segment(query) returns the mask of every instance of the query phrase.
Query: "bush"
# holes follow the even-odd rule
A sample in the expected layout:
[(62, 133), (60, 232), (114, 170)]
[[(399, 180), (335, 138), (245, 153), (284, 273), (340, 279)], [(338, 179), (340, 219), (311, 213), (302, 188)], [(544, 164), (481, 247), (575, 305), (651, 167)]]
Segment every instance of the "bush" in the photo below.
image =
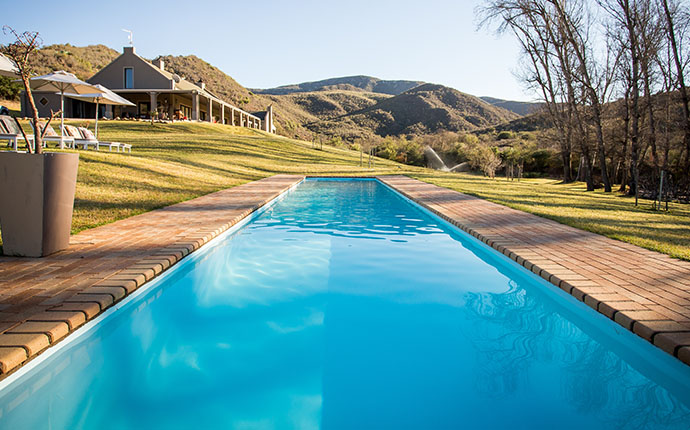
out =
[(393, 137), (386, 137), (382, 142), (378, 144), (375, 150), (377, 156), (383, 158), (392, 160), (409, 165), (424, 166), (424, 157), (422, 145), (418, 142), (414, 140), (409, 140), (404, 137), (397, 138)]
[(0, 99), (3, 99), (17, 101), (19, 100), (22, 89), (22, 85), (16, 82), (12, 82), (13, 78), (8, 77), (0, 76)]
[(497, 136), (496, 140), (505, 140), (513, 138), (513, 134), (509, 131), (501, 131)]

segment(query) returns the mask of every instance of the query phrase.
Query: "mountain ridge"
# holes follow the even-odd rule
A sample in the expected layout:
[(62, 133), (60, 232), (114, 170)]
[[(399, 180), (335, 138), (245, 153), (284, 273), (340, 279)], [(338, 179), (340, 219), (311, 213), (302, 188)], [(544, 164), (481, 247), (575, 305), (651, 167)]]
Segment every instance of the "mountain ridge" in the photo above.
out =
[(337, 89), (359, 91), (392, 95), (398, 95), (403, 92), (425, 83), (421, 81), (397, 80), (385, 80), (370, 76), (364, 75), (355, 75), (353, 76), (330, 78), (317, 81), (301, 82), (303, 83), (285, 85), (273, 88), (263, 89), (252, 89), (252, 91), (258, 94), (285, 95), (303, 92), (312, 92)]

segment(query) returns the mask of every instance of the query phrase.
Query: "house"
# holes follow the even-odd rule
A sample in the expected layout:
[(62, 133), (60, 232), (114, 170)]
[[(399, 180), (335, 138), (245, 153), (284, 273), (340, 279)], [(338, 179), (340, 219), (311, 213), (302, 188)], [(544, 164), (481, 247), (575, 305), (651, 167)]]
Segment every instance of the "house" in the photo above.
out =
[[(204, 83), (194, 83), (166, 70), (164, 62), (160, 59), (154, 64), (137, 55), (133, 46), (126, 46), (121, 55), (90, 78), (86, 82), (104, 85), (136, 105), (132, 107), (108, 106), (100, 106), (100, 115), (110, 118), (149, 118), (154, 114), (160, 119), (174, 120), (183, 119), (213, 122), (259, 129), (275, 132), (272, 107), (262, 113), (261, 117), (243, 110), (224, 101), (207, 89)], [(93, 118), (96, 114), (95, 105), (77, 100), (65, 98), (65, 116), (71, 118)], [(51, 110), (56, 111), (60, 109), (60, 94), (45, 92), (35, 92), (34, 97), (40, 116), (49, 116)], [(27, 117), (26, 99), (22, 96), (22, 114)]]

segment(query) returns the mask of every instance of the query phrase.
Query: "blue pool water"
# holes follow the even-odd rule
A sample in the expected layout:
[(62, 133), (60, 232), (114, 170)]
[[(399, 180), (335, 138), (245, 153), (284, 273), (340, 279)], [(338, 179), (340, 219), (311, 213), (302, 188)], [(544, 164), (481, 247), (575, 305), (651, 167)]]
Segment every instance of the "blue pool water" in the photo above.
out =
[(690, 429), (690, 369), (468, 236), (449, 227), (374, 180), (307, 180), (247, 225), (190, 258), (126, 304), (0, 391), (0, 429), (116, 429), (139, 428), (318, 429)]

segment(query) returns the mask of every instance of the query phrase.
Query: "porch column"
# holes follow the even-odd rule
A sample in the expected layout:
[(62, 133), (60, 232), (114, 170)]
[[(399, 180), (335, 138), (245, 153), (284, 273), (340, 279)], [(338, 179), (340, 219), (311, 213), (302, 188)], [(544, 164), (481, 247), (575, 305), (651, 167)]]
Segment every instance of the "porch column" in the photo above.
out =
[(113, 114), (113, 105), (107, 104), (109, 105), (105, 105), (105, 117), (109, 119), (113, 119), (114, 115)]
[(174, 117), (175, 95), (173, 94), (169, 94), (168, 98), (169, 102), (168, 107), (168, 118), (171, 122), (172, 121)]
[(223, 104), (221, 104), (221, 122), (224, 126), (226, 122), (225, 119), (225, 105)]
[(212, 102), (213, 104), (211, 97), (208, 97), (208, 122), (213, 122), (213, 113)]
[(194, 121), (198, 121), (199, 119), (199, 95), (196, 91), (192, 95), (192, 110), (191, 114), (192, 118), (190, 118)]
[(150, 97), (150, 105), (149, 116), (153, 118), (153, 112), (158, 110), (157, 107), (157, 97), (158, 93), (156, 92), (151, 92), (149, 93)]

